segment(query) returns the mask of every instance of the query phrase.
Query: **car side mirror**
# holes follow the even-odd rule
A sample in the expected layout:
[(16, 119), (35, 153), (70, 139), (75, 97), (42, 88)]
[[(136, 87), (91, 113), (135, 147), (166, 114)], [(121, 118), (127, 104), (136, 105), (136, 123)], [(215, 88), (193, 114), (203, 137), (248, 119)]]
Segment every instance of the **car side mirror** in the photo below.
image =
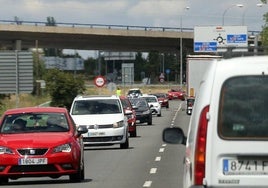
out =
[(162, 138), (164, 142), (171, 144), (181, 144), (186, 145), (186, 141), (187, 139), (182, 129), (178, 127), (171, 127), (173, 128), (168, 127), (170, 128), (165, 128), (163, 131)]
[(134, 105), (131, 107), (135, 110), (139, 109), (138, 108), (138, 107)]
[(134, 113), (130, 110), (126, 109), (124, 112), (125, 115), (132, 115)]
[(83, 126), (79, 126), (77, 129), (78, 137), (85, 133), (89, 132), (88, 131), (87, 127)]

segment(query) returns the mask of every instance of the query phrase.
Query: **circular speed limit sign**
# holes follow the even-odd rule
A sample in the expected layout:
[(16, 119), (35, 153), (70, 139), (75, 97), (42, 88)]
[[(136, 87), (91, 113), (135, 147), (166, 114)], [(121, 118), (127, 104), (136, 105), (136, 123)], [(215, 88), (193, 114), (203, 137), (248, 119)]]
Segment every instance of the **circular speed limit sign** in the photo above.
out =
[(102, 76), (97, 76), (96, 78), (95, 76), (94, 83), (97, 87), (103, 87), (105, 84), (105, 78)]

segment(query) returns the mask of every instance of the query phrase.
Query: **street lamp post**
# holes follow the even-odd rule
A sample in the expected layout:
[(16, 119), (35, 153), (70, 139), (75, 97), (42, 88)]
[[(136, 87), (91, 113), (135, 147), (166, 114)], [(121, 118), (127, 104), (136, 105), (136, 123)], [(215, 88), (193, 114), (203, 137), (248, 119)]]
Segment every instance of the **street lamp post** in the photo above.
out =
[[(248, 9), (247, 9), (243, 12), (242, 19), (242, 25), (246, 24), (245, 23), (245, 14)], [(262, 7), (264, 5), (261, 3), (256, 4), (257, 7)]]
[[(182, 31), (183, 33), (182, 26), (182, 15), (181, 13), (180, 20), (180, 29), (181, 33), (180, 38), (180, 84), (182, 87), (182, 77), (183, 63), (183, 56), (182, 58), (183, 54), (183, 50), (182, 35)], [(188, 10), (191, 8), (187, 6), (187, 7), (184, 8), (184, 10)]]
[(222, 25), (224, 25), (224, 19), (226, 12), (230, 9), (234, 7), (237, 7), (241, 8), (245, 5), (241, 4), (235, 4), (231, 6), (224, 10), (226, 11), (223, 12), (222, 19)]

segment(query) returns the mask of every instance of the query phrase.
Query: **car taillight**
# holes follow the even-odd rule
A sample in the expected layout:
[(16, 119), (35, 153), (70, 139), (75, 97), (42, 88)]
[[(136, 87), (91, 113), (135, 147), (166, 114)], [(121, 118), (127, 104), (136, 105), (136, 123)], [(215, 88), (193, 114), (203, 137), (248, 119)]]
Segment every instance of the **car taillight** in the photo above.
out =
[(196, 185), (202, 185), (203, 183), (203, 179), (205, 176), (205, 168), (206, 150), (207, 132), (207, 128), (208, 122), (207, 117), (207, 113), (209, 110), (209, 106), (206, 106), (202, 111), (200, 116), (198, 128), (197, 137), (197, 141), (195, 151), (195, 166), (194, 181)]

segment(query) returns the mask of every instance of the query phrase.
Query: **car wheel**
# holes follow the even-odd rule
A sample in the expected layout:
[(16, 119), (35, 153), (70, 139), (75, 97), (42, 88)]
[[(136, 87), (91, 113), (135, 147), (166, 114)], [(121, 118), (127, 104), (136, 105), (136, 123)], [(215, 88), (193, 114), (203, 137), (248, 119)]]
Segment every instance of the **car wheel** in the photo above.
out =
[(120, 145), (120, 149), (128, 149), (129, 147), (129, 140), (127, 136), (125, 143), (121, 144)]
[(152, 116), (149, 121), (148, 120), (147, 125), (152, 125)]
[(0, 184), (7, 184), (9, 179), (5, 177), (1, 177), (3, 178), (0, 178)]
[(82, 165), (79, 165), (79, 168), (77, 172), (78, 173), (72, 174), (69, 176), (71, 182), (80, 182), (85, 179), (84, 162), (82, 162)]
[(159, 117), (161, 117), (161, 110), (159, 114), (156, 115)]

